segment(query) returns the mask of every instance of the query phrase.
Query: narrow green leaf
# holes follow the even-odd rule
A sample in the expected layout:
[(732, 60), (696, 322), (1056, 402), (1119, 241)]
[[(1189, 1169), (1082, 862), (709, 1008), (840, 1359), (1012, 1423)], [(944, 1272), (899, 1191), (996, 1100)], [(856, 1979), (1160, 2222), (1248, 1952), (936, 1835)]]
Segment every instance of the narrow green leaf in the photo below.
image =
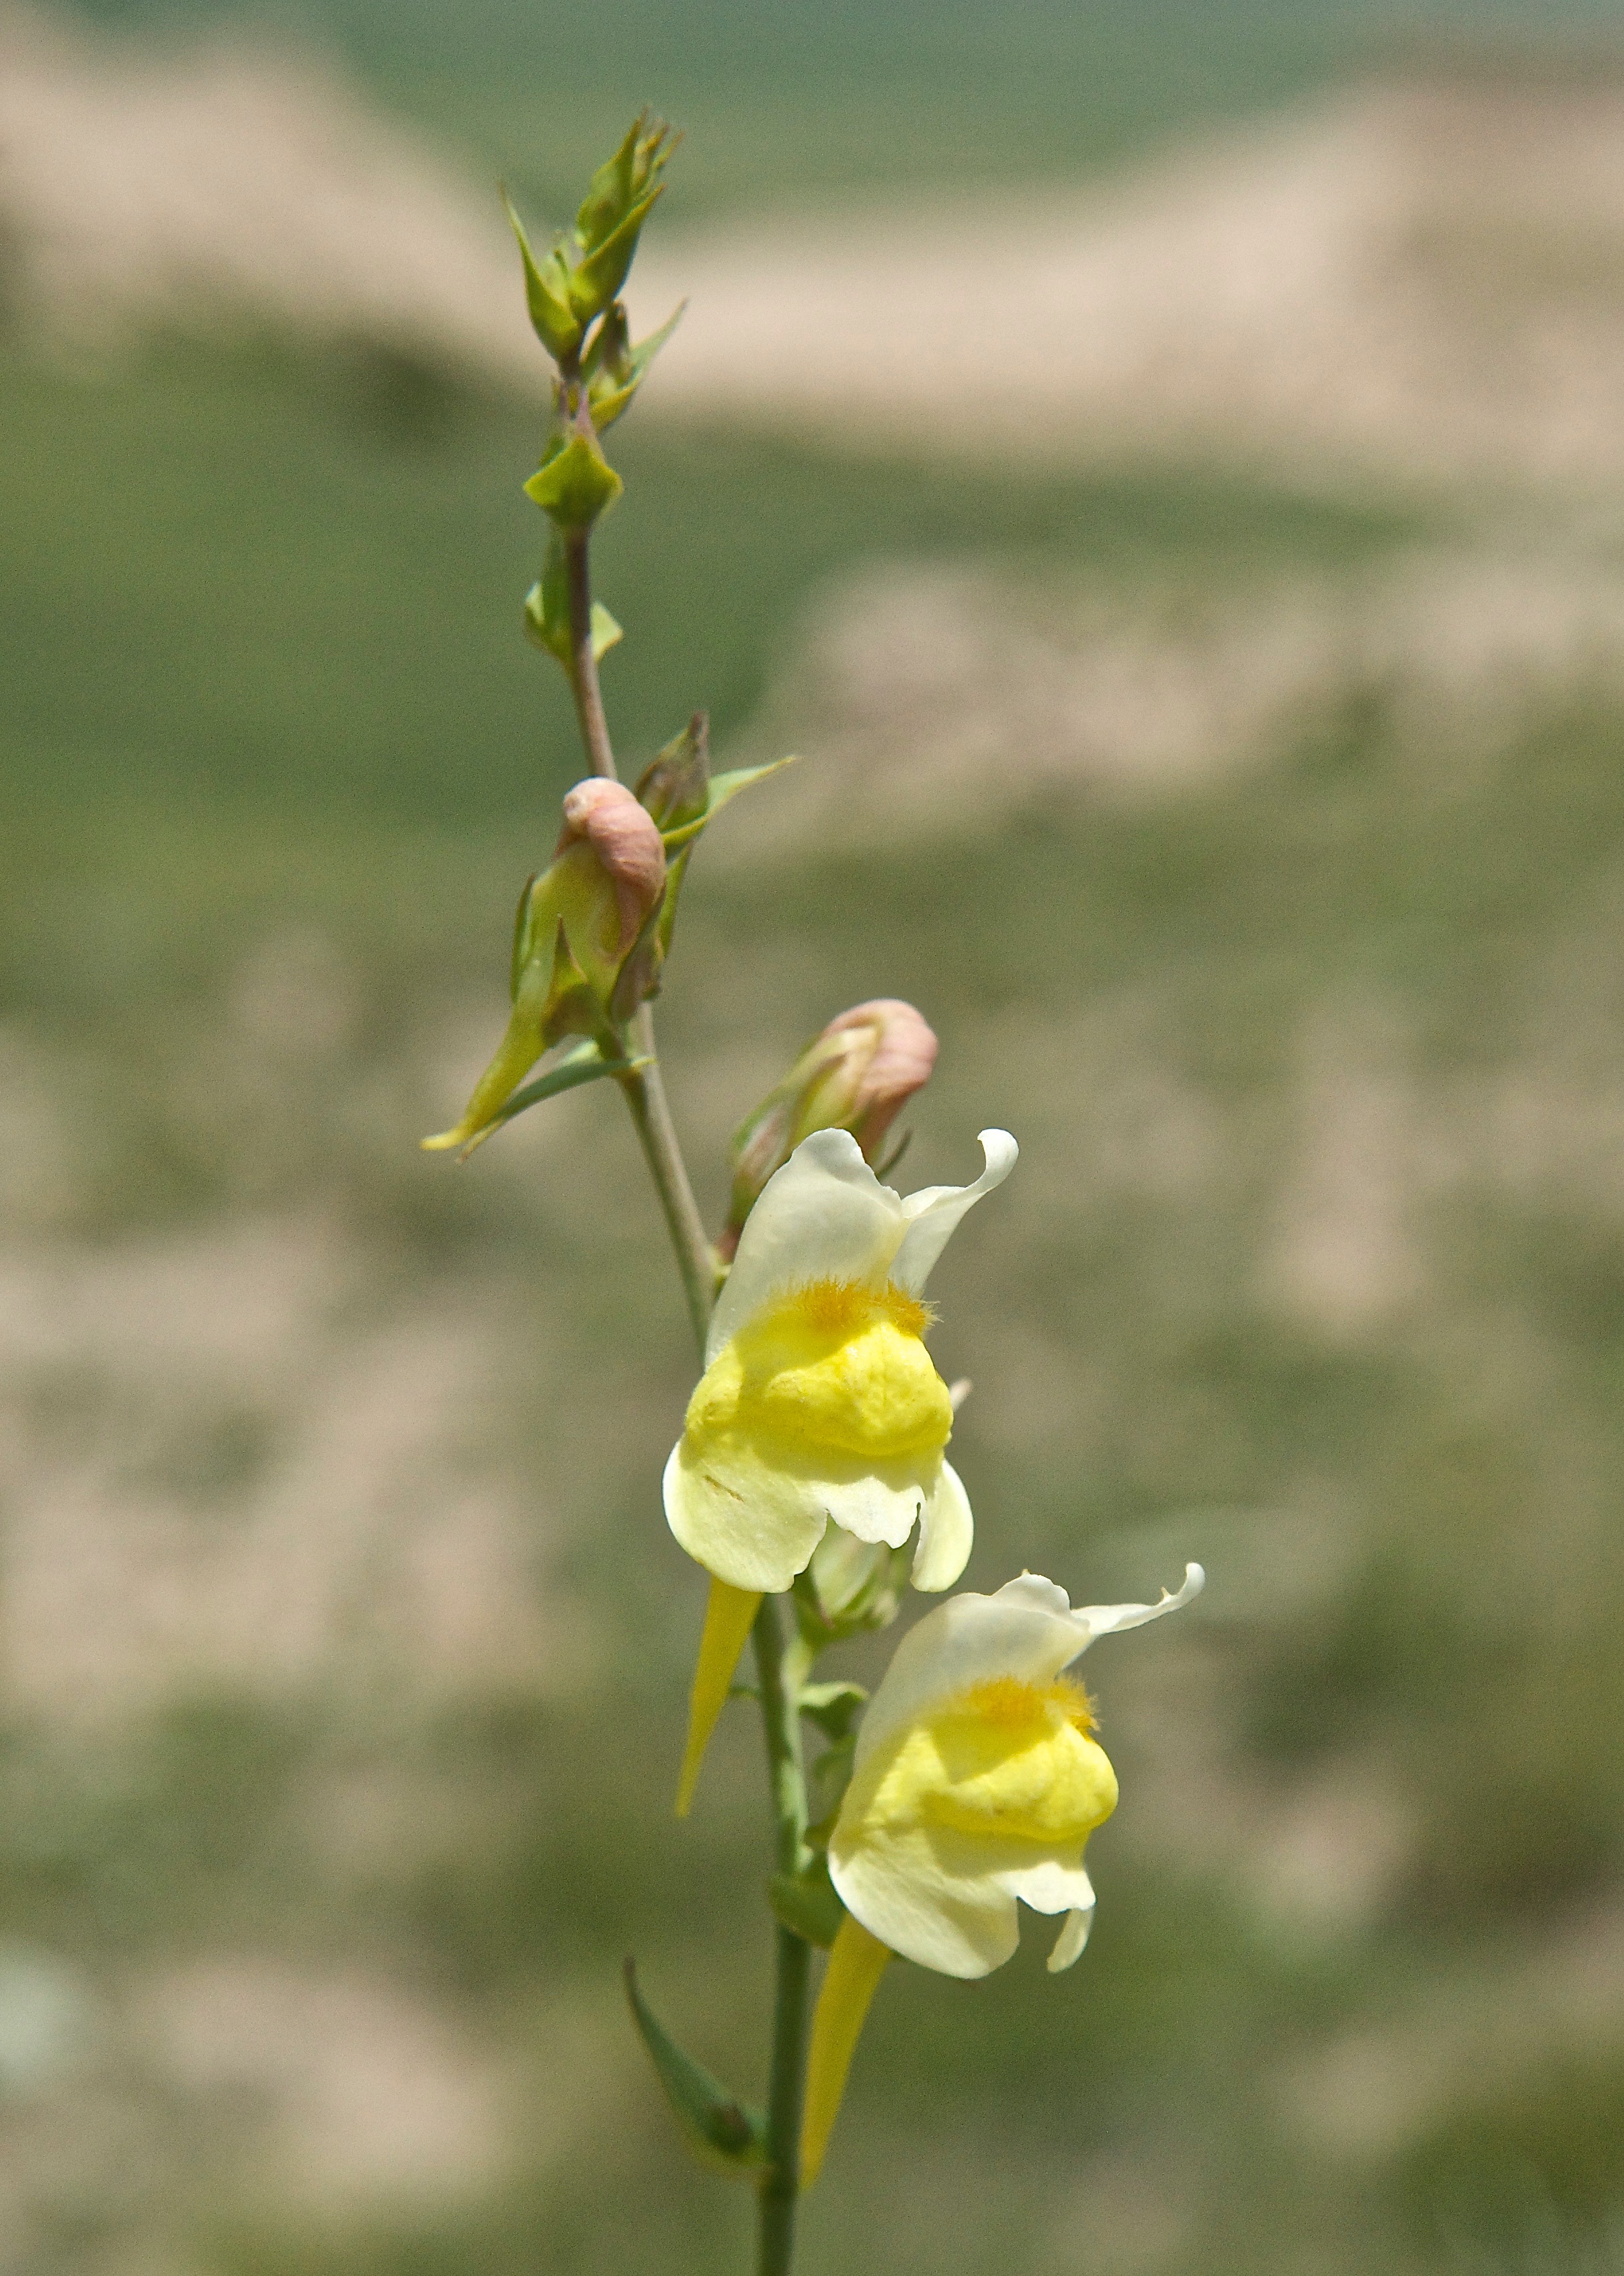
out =
[(662, 832), (668, 854), (698, 836), (721, 808), (744, 790), (796, 762), (793, 754), (782, 759), (757, 767), (729, 770), (710, 778), (709, 804), (704, 813), (695, 819)]
[(820, 1855), (808, 1868), (798, 1875), (774, 1874), (768, 1883), (769, 1901), (779, 1923), (808, 1942), (826, 1948), (832, 1944), (846, 1910), (829, 1878), (826, 1857)]
[(494, 1118), (463, 1150), (463, 1159), (498, 1129), (529, 1107), (588, 1082), (636, 1072), (651, 1063), (648, 1058), (604, 1058), (596, 1040), (588, 1038), (574, 1043), (546, 1073), (514, 1092)]
[(537, 262), (524, 227), (504, 186), (501, 193), (504, 207), (521, 253), (529, 316), (536, 334), (555, 360), (560, 360), (578, 347), (583, 329), (569, 305), (566, 269), (556, 252), (543, 263)]
[(762, 2114), (731, 2094), (713, 2075), (682, 2052), (667, 2035), (641, 1995), (632, 1959), (625, 1962), (625, 1984), (632, 2015), (686, 2143), (701, 2162), (711, 2168), (748, 2175), (766, 2162), (765, 2121)]

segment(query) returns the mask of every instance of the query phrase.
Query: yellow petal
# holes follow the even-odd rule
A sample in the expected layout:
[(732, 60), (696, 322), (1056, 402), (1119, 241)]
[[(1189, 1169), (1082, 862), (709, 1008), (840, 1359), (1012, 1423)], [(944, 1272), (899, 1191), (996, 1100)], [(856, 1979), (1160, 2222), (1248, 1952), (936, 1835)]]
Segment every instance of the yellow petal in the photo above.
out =
[(687, 1736), (675, 1808), (679, 1818), (687, 1814), (709, 1740), (729, 1694), (737, 1664), (762, 1601), (762, 1593), (739, 1589), (713, 1575), (691, 1696)]
[(801, 2186), (808, 2187), (816, 2179), (841, 2103), (851, 2060), (873, 1997), (892, 1952), (849, 1914), (843, 1921), (831, 1952), (812, 2025), (800, 2158)]

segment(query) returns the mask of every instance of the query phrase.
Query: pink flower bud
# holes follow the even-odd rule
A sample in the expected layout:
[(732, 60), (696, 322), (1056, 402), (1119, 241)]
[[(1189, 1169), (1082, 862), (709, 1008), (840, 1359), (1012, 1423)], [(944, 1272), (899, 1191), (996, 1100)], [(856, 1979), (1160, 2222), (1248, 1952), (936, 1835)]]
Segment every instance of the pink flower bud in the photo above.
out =
[(869, 1046), (858, 1075), (852, 1108), (840, 1120), (855, 1135), (865, 1157), (873, 1162), (899, 1111), (930, 1079), (937, 1056), (938, 1039), (920, 1012), (902, 999), (873, 999), (837, 1016), (823, 1031), (823, 1038), (849, 1035), (864, 1037)]
[(555, 851), (555, 860), (582, 841), (588, 846), (613, 886), (618, 918), (618, 954), (624, 955), (660, 899), (665, 886), (666, 866), (664, 845), (656, 824), (626, 785), (596, 776), (574, 785), (563, 800), (564, 826)]
[(843, 1127), (852, 1132), (868, 1161), (875, 1162), (898, 1111), (930, 1079), (939, 1047), (935, 1034), (914, 1006), (899, 999), (873, 999), (837, 1016), (806, 1048), (788, 1073), (735, 1133), (731, 1148), (734, 1172), (732, 1211), (718, 1248), (725, 1259), (732, 1256), (746, 1217), (768, 1180), (807, 1135), (822, 1127)]

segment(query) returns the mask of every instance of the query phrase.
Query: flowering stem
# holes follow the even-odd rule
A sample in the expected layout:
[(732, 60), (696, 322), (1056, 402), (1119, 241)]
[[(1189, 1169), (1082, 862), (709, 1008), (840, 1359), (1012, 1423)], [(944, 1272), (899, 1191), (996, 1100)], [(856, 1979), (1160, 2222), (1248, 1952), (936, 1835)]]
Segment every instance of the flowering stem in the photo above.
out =
[[(663, 1083), (656, 1050), (651, 1011), (644, 1005), (630, 1022), (634, 1056), (647, 1062), (636, 1073), (618, 1078), (665, 1217), (702, 1359), (717, 1285), (717, 1260), (694, 1199)], [(570, 675), (585, 753), (594, 773), (618, 780), (590, 632), (591, 600), (588, 532), (581, 529), (567, 532), (565, 542), (568, 576), (572, 659)]]
[[(799, 2144), (806, 2061), (811, 1947), (782, 1924), (777, 1929), (776, 1979), (768, 2115), (768, 2160), (759, 2194), (758, 2276), (790, 2276), (799, 2187)], [(649, 1062), (635, 1074), (618, 1077), (667, 1222), (702, 1363), (708, 1327), (717, 1290), (717, 1260), (694, 1200), (655, 1055), (652, 1015), (644, 1005), (629, 1024), (634, 1056)], [(807, 1807), (799, 1696), (808, 1665), (798, 1636), (785, 1645), (774, 1598), (763, 1597), (753, 1630), (780, 1871), (793, 1873), (804, 1864)], [(581, 529), (565, 535), (571, 633), (571, 679), (585, 753), (595, 773), (618, 779), (592, 645), (588, 533)], [(579, 419), (588, 419), (583, 391)]]
[[(760, 2189), (757, 2276), (787, 2276), (793, 2256), (796, 2204), (800, 2187), (799, 2147), (805, 2075), (810, 1946), (781, 1923), (777, 1930), (777, 1974), (767, 2128), (768, 2162)], [(797, 1637), (785, 1645), (776, 1599), (765, 1596), (755, 1620), (754, 1643), (776, 1822), (777, 1866), (781, 1873), (794, 1874), (804, 1865), (807, 1802), (801, 1731), (800, 1693), (808, 1669), (805, 1649)]]
[(656, 1058), (652, 1015), (645, 1005), (630, 1022), (635, 1056), (649, 1062), (636, 1073), (618, 1078), (665, 1216), (702, 1364), (709, 1321), (716, 1290), (716, 1260), (693, 1194)]

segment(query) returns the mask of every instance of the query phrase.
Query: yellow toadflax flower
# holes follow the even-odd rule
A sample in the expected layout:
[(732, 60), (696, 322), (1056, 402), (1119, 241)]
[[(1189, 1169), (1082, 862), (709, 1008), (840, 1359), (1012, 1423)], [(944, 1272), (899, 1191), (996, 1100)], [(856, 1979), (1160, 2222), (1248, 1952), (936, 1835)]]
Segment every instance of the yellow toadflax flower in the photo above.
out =
[(1114, 1809), (1119, 1792), (1111, 1763), (1095, 1740), (1088, 1695), (1061, 1672), (1098, 1636), (1140, 1626), (1189, 1602), (1204, 1584), (1201, 1567), (1189, 1565), (1181, 1589), (1156, 1603), (1071, 1609), (1065, 1591), (1043, 1577), (1025, 1574), (990, 1597), (966, 1592), (930, 1613), (904, 1638), (863, 1718), (850, 1784), (829, 1844), (829, 1875), (847, 1912), (832, 1948), (814, 2022), (801, 2154), (803, 2180), (816, 2177), (839, 2106), (851, 2056), (880, 1975), (894, 1953), (956, 1978), (982, 1977), (1010, 1958), (1019, 1944), (1018, 1902), (1066, 1920), (1047, 1963), (1051, 1972), (1072, 1966), (1086, 1944), (1096, 1898), (1081, 1858), (1088, 1837)]
[(713, 1575), (679, 1802), (685, 1810), (703, 1751), (763, 1593), (786, 1589), (807, 1565), (831, 1521), (863, 1541), (899, 1547), (919, 1526), (912, 1578), (924, 1590), (949, 1588), (965, 1568), (974, 1532), (968, 1498), (944, 1453), (953, 1422), (951, 1398), (922, 1340), (932, 1317), (922, 1297), (929, 1274), (964, 1213), (1009, 1173), (1018, 1149), (1007, 1132), (983, 1131), (984, 1173), (970, 1186), (927, 1187), (903, 1199), (879, 1182), (849, 1131), (825, 1128), (807, 1138), (767, 1183), (746, 1222), (710, 1328), (704, 1371), (664, 1476), (664, 1511), (678, 1542)]

